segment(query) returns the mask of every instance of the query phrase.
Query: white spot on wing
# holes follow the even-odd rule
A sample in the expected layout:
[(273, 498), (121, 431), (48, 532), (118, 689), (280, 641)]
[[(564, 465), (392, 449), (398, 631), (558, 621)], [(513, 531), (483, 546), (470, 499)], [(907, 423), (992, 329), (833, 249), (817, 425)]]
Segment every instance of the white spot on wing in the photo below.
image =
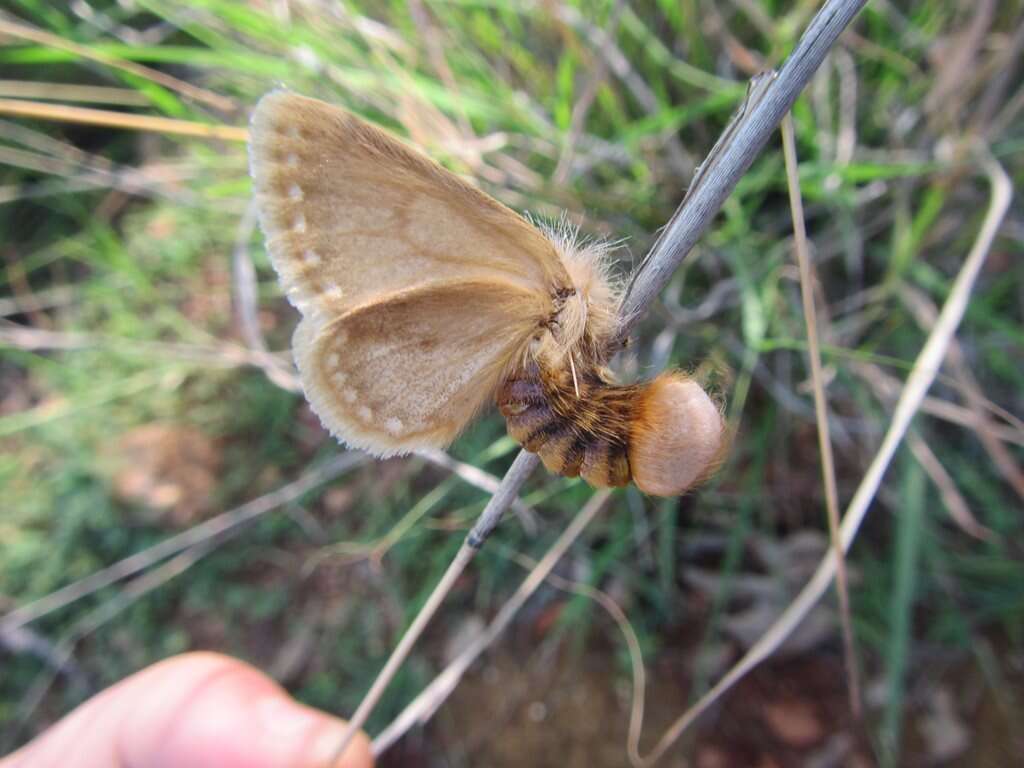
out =
[(301, 187), (297, 184), (293, 184), (289, 187), (288, 194), (289, 198), (294, 201), (298, 202), (303, 200), (304, 196)]
[(307, 225), (305, 217), (302, 213), (298, 213), (292, 223), (292, 230), (296, 233), (306, 233)]
[(338, 353), (332, 352), (327, 356), (326, 361), (328, 366), (332, 368), (337, 368), (340, 362), (340, 357)]
[(357, 399), (355, 392), (351, 390), (347, 390), (342, 393), (342, 398), (346, 403), (351, 404), (355, 403)]
[(299, 159), (296, 153), (290, 153), (285, 157), (285, 162), (288, 167), (298, 167), (299, 163)]
[(357, 410), (357, 414), (361, 420), (369, 422), (373, 419), (373, 411), (369, 407), (365, 406), (360, 406)]
[(388, 432), (394, 436), (400, 435), (404, 429), (404, 424), (398, 417), (389, 417), (385, 423), (385, 427)]

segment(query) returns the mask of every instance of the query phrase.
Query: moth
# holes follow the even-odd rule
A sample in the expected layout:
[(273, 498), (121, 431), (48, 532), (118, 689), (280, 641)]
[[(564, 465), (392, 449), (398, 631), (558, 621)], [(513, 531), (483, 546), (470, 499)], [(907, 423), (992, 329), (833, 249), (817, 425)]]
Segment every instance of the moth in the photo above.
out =
[(607, 363), (620, 320), (621, 285), (610, 277), (606, 245), (579, 242), (566, 227), (544, 230), (391, 135), (338, 107), (279, 89), (262, 97), (251, 118), (249, 153), (258, 215), (273, 265), (290, 300), (302, 316), (293, 337), (293, 352), (309, 403), (331, 433), (349, 445), (383, 457), (449, 444), (488, 402), (496, 401), (512, 437), (554, 472), (604, 487), (633, 483), (644, 493), (666, 496), (680, 494), (713, 471), (725, 447), (723, 421), (718, 407), (696, 382), (676, 371), (642, 384), (617, 385)]

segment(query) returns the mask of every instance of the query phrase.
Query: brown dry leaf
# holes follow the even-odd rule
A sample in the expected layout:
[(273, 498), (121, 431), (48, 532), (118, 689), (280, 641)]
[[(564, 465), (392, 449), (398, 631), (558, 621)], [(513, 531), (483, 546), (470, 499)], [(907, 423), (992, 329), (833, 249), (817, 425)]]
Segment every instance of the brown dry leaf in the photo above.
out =
[(216, 487), (221, 458), (220, 449), (214, 441), (197, 429), (172, 423), (151, 423), (126, 432), (118, 441), (115, 449), (117, 469), (113, 478), (114, 494), (122, 501), (143, 506), (151, 510), (151, 520), (183, 528), (193, 523), (211, 508), (211, 496)]

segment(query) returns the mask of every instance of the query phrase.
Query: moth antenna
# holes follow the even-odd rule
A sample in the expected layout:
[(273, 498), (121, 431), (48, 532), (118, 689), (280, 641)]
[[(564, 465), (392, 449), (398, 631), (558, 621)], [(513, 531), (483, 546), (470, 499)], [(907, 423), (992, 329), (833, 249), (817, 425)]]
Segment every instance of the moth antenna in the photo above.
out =
[(580, 393), (577, 376), (572, 350), (570, 350), (568, 355), (575, 393), (577, 400), (580, 396)]

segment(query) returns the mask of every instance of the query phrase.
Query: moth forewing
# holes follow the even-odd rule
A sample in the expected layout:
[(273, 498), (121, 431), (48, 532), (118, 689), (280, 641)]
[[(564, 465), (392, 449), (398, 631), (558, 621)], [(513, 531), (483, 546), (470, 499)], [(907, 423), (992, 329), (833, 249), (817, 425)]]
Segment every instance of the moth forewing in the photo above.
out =
[(572, 284), (551, 242), (520, 216), (397, 139), (342, 109), (285, 91), (274, 91), (261, 98), (251, 120), (250, 161), (259, 216), (273, 264), (291, 298), (302, 313), (333, 317), (368, 300), (430, 280), (501, 278), (545, 294)]

